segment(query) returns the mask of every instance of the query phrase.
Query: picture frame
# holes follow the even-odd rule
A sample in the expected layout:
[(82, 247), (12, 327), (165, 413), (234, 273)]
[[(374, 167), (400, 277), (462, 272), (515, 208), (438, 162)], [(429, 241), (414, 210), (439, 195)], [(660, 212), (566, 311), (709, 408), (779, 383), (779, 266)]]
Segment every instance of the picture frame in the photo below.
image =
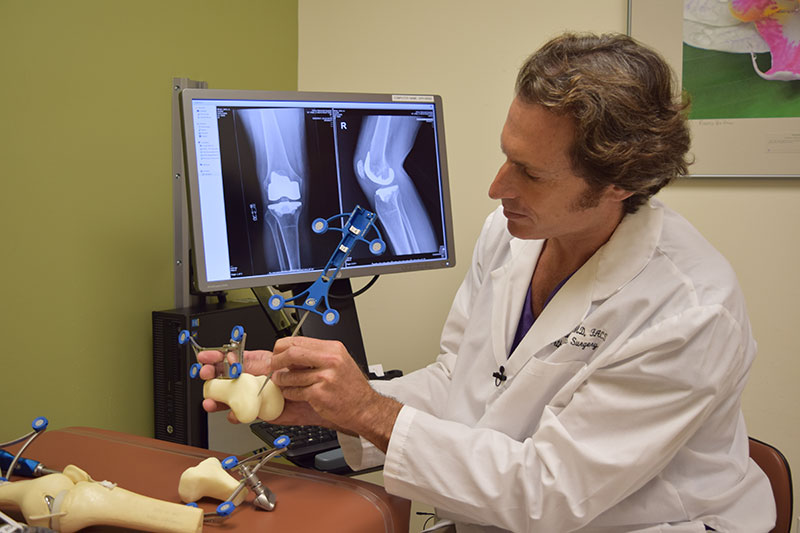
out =
[[(690, 166), (688, 177), (719, 178), (800, 178), (800, 80), (785, 81), (763, 80), (754, 70), (751, 54), (707, 51), (684, 44), (684, 0), (628, 0), (628, 34), (661, 53), (674, 70), (680, 87), (685, 89), (692, 103), (690, 122), (694, 163)], [(692, 76), (705, 78), (696, 93), (686, 88)], [(757, 58), (759, 66), (766, 61), (765, 71), (769, 66), (769, 52)], [(777, 93), (780, 107), (775, 107)], [(738, 89), (739, 97), (731, 96)]]

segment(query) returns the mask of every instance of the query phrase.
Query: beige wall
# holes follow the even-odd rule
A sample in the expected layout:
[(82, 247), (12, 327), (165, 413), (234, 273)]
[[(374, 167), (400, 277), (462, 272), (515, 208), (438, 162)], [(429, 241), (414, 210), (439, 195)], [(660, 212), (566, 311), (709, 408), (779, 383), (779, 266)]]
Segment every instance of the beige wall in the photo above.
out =
[(1, 0), (0, 5), (0, 102), (0, 230), (2, 237), (0, 329), (3, 344), (0, 371), (0, 442), (25, 433), (36, 416), (48, 416), (52, 429), (79, 424), (152, 436), (153, 412), (151, 311), (173, 307), (173, 265), (171, 123), (172, 78), (183, 77), (207, 81), (212, 88), (296, 89), (297, 4), (295, 0), (221, 2), (216, 0), (142, 0), (135, 2), (110, 2), (102, 0)]
[[(487, 186), (500, 162), (499, 134), (512, 93), (515, 72), (523, 59), (547, 38), (563, 30), (626, 31), (627, 2), (623, 0), (586, 0), (577, 2), (445, 0), (411, 0), (401, 3), (370, 0), (299, 0), (299, 56), (298, 87), (302, 90), (328, 90), (435, 93), (443, 95), (458, 261), (456, 269), (424, 273), (385, 276), (357, 301), (369, 360), (406, 371), (421, 367), (435, 357), (439, 332), (450, 302), (470, 258), (472, 245), (485, 215), (495, 204), (486, 197)], [(796, 272), (800, 259), (795, 235), (800, 221), (800, 182), (719, 180), (681, 181), (659, 195), (688, 218), (729, 258), (739, 275), (747, 300), (760, 349), (745, 396), (744, 410), (751, 434), (778, 445), (795, 465), (800, 465), (800, 429), (796, 412), (800, 391), (796, 383), (800, 368), (793, 341), (798, 314), (795, 303), (800, 295)]]

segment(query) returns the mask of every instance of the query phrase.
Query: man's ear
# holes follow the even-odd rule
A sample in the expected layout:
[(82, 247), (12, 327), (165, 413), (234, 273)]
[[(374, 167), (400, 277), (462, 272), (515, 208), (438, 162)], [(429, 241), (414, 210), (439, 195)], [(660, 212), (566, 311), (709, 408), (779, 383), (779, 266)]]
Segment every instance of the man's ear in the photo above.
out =
[(615, 185), (609, 185), (606, 190), (607, 197), (612, 200), (621, 202), (632, 196), (634, 192), (623, 189)]

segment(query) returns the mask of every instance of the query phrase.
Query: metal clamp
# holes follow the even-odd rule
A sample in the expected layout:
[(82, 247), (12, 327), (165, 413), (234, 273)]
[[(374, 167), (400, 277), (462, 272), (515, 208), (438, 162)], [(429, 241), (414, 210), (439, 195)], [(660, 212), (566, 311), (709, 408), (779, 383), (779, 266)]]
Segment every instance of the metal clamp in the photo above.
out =
[[(237, 469), (242, 478), (236, 488), (227, 499), (218, 506), (214, 512), (204, 514), (204, 521), (214, 521), (227, 516), (235, 510), (236, 506), (232, 501), (246, 488), (250, 490), (256, 495), (253, 503), (257, 508), (267, 511), (274, 511), (277, 501), (275, 494), (257, 477), (258, 471), (272, 458), (286, 451), (290, 443), (290, 438), (284, 435), (277, 438), (273, 441), (274, 449), (265, 451), (240, 461), (234, 456), (229, 456), (222, 461), (222, 467), (226, 470)], [(252, 466), (254, 461), (258, 461), (256, 465)]]
[[(239, 377), (243, 370), (243, 362), (245, 342), (247, 336), (242, 326), (237, 325), (232, 329), (230, 342), (219, 347), (204, 347), (200, 346), (188, 330), (180, 330), (178, 337), (178, 342), (182, 345), (190, 343), (196, 358), (199, 351), (214, 350), (219, 351), (223, 353), (223, 372), (219, 377), (225, 379), (234, 379)], [(203, 365), (197, 362), (191, 365), (189, 372), (191, 378), (197, 378)], [(236, 352), (236, 362), (230, 363), (227, 358), (227, 354), (231, 352)]]

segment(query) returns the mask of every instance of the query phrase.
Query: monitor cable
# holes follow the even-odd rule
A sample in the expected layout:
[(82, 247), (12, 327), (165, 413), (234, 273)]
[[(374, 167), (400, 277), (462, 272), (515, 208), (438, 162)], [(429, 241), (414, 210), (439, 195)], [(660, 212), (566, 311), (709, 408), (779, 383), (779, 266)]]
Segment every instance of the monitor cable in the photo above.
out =
[(368, 282), (360, 289), (349, 294), (342, 295), (338, 295), (331, 293), (328, 294), (329, 298), (334, 299), (338, 299), (340, 300), (354, 298), (362, 294), (372, 287), (381, 275), (374, 275), (369, 282)]

